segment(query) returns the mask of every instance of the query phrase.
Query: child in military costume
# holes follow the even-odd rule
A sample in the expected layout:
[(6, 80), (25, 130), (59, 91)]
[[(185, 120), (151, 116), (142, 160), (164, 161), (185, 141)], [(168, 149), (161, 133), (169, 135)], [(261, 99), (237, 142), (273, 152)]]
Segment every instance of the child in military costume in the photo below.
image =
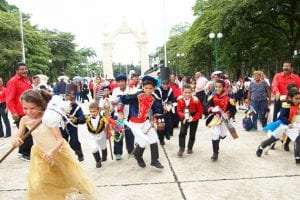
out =
[(268, 139), (264, 140), (259, 146), (255, 154), (260, 158), (262, 154), (264, 149), (265, 148), (281, 138), (284, 132), (287, 136), (287, 137), (295, 143), (295, 158), (296, 164), (300, 164), (300, 138), (299, 134), (300, 126), (300, 92), (296, 89), (292, 89), (288, 91), (288, 101), (283, 103), (280, 110), (280, 114), (277, 121), (270, 123), (263, 129), (268, 131)]
[(129, 104), (129, 122), (127, 123), (133, 133), (135, 138), (135, 142), (137, 145), (134, 151), (134, 156), (137, 161), (138, 165), (143, 168), (147, 166), (146, 165), (143, 159), (143, 155), (146, 145), (150, 144), (151, 156), (151, 165), (157, 168), (163, 168), (162, 164), (158, 160), (159, 156), (158, 147), (158, 137), (156, 131), (153, 127), (152, 123), (148, 118), (150, 112), (152, 111), (153, 116), (157, 116), (157, 114), (162, 114), (163, 109), (160, 101), (152, 94), (158, 81), (154, 78), (149, 76), (144, 76), (142, 80), (143, 90), (134, 94), (130, 94), (120, 97), (121, 102), (124, 104)]
[[(234, 116), (236, 112), (235, 101), (228, 96), (225, 87), (225, 82), (222, 80), (217, 80), (215, 83), (215, 91), (216, 93), (212, 95), (208, 98), (207, 108), (207, 112), (210, 113), (214, 112), (214, 115), (210, 115), (213, 117), (213, 120), (208, 123), (208, 120), (207, 123), (208, 127), (212, 127), (213, 129), (212, 139), (213, 155), (212, 155), (210, 160), (215, 161), (218, 159), (220, 139), (224, 139), (226, 136), (228, 131), (227, 128), (221, 119), (225, 117), (227, 119), (222, 119), (224, 120), (228, 120), (233, 116)], [(227, 116), (221, 116), (223, 112)]]
[(163, 117), (158, 120), (163, 120), (165, 124), (165, 126), (164, 130), (158, 131), (160, 130), (157, 130), (159, 139), (160, 140), (160, 144), (163, 145), (165, 144), (164, 139), (165, 138), (168, 140), (170, 140), (170, 136), (173, 135), (173, 129), (172, 114), (175, 113), (175, 108), (173, 105), (176, 101), (174, 97), (172, 88), (169, 87), (169, 82), (168, 80), (164, 80), (163, 82), (162, 80), (162, 85), (155, 90), (155, 94), (161, 99), (161, 102), (163, 106), (163, 109), (164, 113)]
[(96, 162), (96, 168), (100, 168), (102, 166), (101, 161), (101, 156), (99, 150), (100, 149), (101, 149), (102, 157), (102, 161), (106, 161), (107, 159), (107, 135), (104, 130), (105, 128), (105, 121), (104, 117), (100, 115), (100, 109), (99, 105), (95, 102), (94, 102), (89, 105), (89, 107), (90, 115), (85, 116), (85, 120), (89, 134), (90, 146), (92, 150), (93, 155)]
[(62, 134), (65, 140), (69, 143), (71, 147), (75, 152), (78, 157), (79, 162), (84, 160), (84, 156), (82, 151), (81, 144), (78, 137), (78, 124), (80, 124), (80, 122), (84, 121), (84, 114), (82, 109), (81, 106), (76, 103), (76, 99), (74, 95), (70, 94), (68, 94), (65, 99), (71, 102), (71, 109), (67, 115), (68, 118), (66, 122), (66, 128), (65, 126), (63, 130), (62, 128)]
[(177, 154), (180, 157), (182, 157), (185, 149), (186, 144), (185, 143), (185, 139), (187, 134), (188, 128), (190, 128), (190, 132), (187, 151), (188, 154), (192, 154), (194, 150), (192, 150), (195, 140), (198, 123), (198, 122), (201, 117), (203, 113), (203, 109), (202, 104), (197, 97), (192, 95), (192, 89), (191, 85), (187, 84), (183, 86), (183, 90), (182, 91), (183, 95), (178, 97), (177, 104), (177, 113), (181, 122), (181, 126), (179, 136), (179, 150)]

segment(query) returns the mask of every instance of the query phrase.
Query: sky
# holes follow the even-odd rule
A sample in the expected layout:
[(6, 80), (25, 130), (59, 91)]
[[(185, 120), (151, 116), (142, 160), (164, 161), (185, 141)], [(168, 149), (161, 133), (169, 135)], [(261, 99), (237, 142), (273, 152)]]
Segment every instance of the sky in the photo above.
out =
[[(54, 29), (65, 32), (70, 32), (75, 35), (76, 39), (75, 41), (79, 48), (86, 47), (90, 47), (95, 50), (99, 59), (102, 60), (103, 49), (102, 51), (103, 33), (110, 33), (117, 29), (120, 25), (124, 17), (129, 26), (137, 32), (146, 31), (148, 40), (148, 49), (149, 53), (155, 52), (156, 47), (164, 45), (164, 15), (166, 24), (166, 34), (167, 36), (171, 27), (177, 24), (185, 22), (192, 22), (194, 19), (192, 10), (195, 0), (7, 0), (8, 3), (17, 5), (23, 12), (31, 15), (31, 23), (41, 28)], [(137, 48), (135, 38), (130, 34), (119, 34), (116, 38), (112, 58), (113, 62), (127, 64), (135, 64), (139, 62), (139, 52)], [(164, 13), (164, 1), (165, 3), (165, 16)]]

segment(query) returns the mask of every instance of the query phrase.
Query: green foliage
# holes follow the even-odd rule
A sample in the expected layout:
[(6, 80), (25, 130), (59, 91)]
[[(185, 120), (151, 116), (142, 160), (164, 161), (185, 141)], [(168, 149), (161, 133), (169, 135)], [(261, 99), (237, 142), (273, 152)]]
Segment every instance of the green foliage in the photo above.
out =
[[(22, 14), (26, 62), (29, 68), (30, 75), (34, 75), (40, 68), (53, 82), (60, 74), (62, 70), (67, 75), (71, 77), (77, 75), (84, 76), (101, 73), (102, 69), (102, 62), (95, 60), (89, 60), (97, 56), (94, 50), (90, 48), (83, 48), (79, 50), (76, 50), (75, 37), (73, 34), (54, 30), (40, 30), (36, 27), (30, 24), (30, 16), (26, 14)], [(15, 63), (22, 60), (22, 53), (20, 27), (19, 9), (15, 5), (10, 5), (4, 0), (0, 0), (0, 74), (6, 82), (15, 73), (13, 67)]]
[[(222, 70), (226, 71), (232, 78), (236, 78), (242, 75), (249, 75), (254, 69), (261, 69), (271, 78), (275, 72), (280, 71), (284, 60), (294, 60), (295, 68), (295, 72), (299, 74), (300, 56), (293, 56), (294, 49), (300, 51), (300, 2), (297, 0), (270, 0), (266, 1), (256, 0), (233, 0), (229, 1), (221, 0), (197, 0), (193, 8), (196, 19), (188, 29), (182, 32), (176, 31), (181, 25), (177, 25), (173, 28), (167, 43), (168, 59), (170, 64), (183, 66), (182, 74), (192, 75), (196, 71), (201, 71), (209, 75), (213, 70), (214, 62), (212, 41), (208, 37), (210, 32), (218, 33), (222, 32), (224, 37), (220, 39), (219, 54), (219, 62)], [(176, 57), (176, 52), (182, 52), (186, 55), (179, 63)], [(162, 58), (163, 54), (162, 48), (158, 48), (157, 54)]]

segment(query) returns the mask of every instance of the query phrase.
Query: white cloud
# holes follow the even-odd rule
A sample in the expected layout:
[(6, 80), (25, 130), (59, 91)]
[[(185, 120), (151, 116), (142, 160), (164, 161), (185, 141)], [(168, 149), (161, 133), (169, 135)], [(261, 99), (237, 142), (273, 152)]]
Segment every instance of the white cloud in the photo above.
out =
[[(31, 22), (42, 28), (56, 29), (60, 31), (72, 32), (76, 37), (76, 43), (81, 47), (91, 47), (95, 49), (101, 60), (102, 53), (102, 45), (103, 33), (106, 31), (113, 32), (121, 23), (124, 16), (127, 20), (128, 24), (134, 29), (139, 32), (144, 26), (149, 42), (149, 53), (155, 51), (156, 47), (162, 45), (164, 40), (163, 21), (163, 0), (22, 0), (7, 0), (10, 4), (14, 4), (21, 8), (23, 12), (31, 14)], [(165, 0), (166, 4), (166, 28), (168, 33), (173, 25), (183, 22), (189, 22), (193, 21), (192, 10), (195, 0)], [(135, 41), (131, 35), (118, 35), (113, 53), (113, 62), (129, 63), (138, 61), (138, 50), (135, 45)]]

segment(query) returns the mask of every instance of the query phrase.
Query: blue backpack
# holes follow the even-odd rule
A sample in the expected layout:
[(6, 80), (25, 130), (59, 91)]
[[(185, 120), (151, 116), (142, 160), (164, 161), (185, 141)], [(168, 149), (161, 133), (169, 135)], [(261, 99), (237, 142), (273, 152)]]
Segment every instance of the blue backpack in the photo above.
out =
[(251, 117), (247, 117), (247, 116), (243, 118), (242, 122), (243, 124), (243, 128), (247, 131), (251, 130), (253, 127), (253, 121)]

